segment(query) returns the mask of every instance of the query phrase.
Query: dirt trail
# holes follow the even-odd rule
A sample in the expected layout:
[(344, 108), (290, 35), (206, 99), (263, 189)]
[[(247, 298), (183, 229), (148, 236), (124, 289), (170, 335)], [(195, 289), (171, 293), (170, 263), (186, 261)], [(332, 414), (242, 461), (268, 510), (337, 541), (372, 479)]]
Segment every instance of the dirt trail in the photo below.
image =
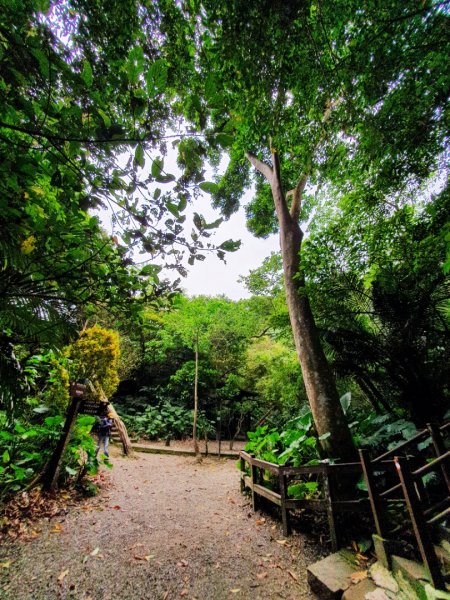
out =
[(0, 597), (5, 600), (40, 600), (65, 599), (88, 600), (169, 600), (177, 598), (204, 600), (313, 599), (306, 582), (306, 565), (314, 561), (314, 549), (302, 536), (296, 535), (284, 541), (278, 524), (251, 511), (249, 501), (239, 493), (239, 474), (234, 460), (205, 459), (200, 465), (192, 457), (138, 454), (134, 460), (113, 456), (114, 469), (107, 474), (111, 481), (100, 496), (72, 509), (69, 514), (40, 524), (41, 534), (29, 542), (18, 541), (2, 544), (0, 562), (11, 565), (0, 570)]

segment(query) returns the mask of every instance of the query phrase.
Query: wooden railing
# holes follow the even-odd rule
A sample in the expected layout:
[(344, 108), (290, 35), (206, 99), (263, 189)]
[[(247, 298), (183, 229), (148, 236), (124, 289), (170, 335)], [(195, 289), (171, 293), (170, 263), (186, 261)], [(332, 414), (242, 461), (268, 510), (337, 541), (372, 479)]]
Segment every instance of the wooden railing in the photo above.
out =
[[(366, 482), (377, 534), (384, 540), (392, 539), (409, 526), (408, 521), (404, 519), (399, 526), (398, 522), (392, 527), (389, 521), (389, 508), (395, 504), (404, 506), (409, 515), (412, 527), (423, 562), (429, 574), (432, 583), (436, 589), (445, 589), (445, 584), (433, 544), (431, 527), (450, 516), (450, 479), (448, 469), (450, 451), (446, 449), (445, 436), (450, 427), (450, 422), (440, 427), (435, 424), (430, 424), (415, 436), (391, 450), (371, 460), (366, 450), (360, 450), (360, 459)], [(439, 471), (442, 477), (441, 496), (438, 501), (431, 504), (423, 482), (423, 477), (433, 471)], [(423, 450), (418, 450), (418, 444), (427, 440), (431, 441), (433, 457), (427, 457)], [(380, 482), (384, 482), (384, 489), (381, 489)]]
[[(280, 507), (283, 530), (283, 534), (287, 536), (291, 531), (289, 511), (295, 509), (306, 509), (327, 513), (330, 534), (331, 544), (334, 551), (340, 547), (341, 537), (336, 521), (336, 513), (343, 511), (371, 511), (367, 499), (339, 499), (339, 491), (336, 481), (342, 481), (345, 476), (362, 473), (361, 464), (357, 463), (333, 464), (323, 463), (308, 466), (294, 467), (279, 465), (258, 459), (241, 450), (240, 454), (241, 488), (242, 493), (247, 488), (251, 490), (253, 510), (258, 510), (261, 496)], [(314, 475), (321, 483), (321, 498), (298, 499), (288, 497), (288, 483), (306, 478), (310, 479)], [(278, 491), (268, 488), (264, 483), (264, 472), (272, 473), (272, 482), (277, 483)], [(247, 474), (247, 464), (249, 468), (249, 474)]]

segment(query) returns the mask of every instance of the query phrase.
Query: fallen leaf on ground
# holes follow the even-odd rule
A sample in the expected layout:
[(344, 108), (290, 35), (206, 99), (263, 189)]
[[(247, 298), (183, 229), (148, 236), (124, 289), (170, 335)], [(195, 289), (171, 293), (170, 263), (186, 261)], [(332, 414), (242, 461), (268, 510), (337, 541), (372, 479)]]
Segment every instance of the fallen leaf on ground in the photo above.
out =
[(362, 571), (354, 572), (355, 573), (351, 574), (351, 579), (352, 583), (357, 583), (367, 578), (368, 574), (367, 570)]
[(298, 580), (298, 579), (297, 575), (293, 572), (289, 570), (287, 571), (290, 576), (293, 580), (297, 582)]
[(184, 589), (180, 592), (180, 596), (182, 596), (182, 597), (187, 595), (188, 593), (189, 592), (185, 589)]
[(257, 576), (258, 579), (263, 579), (268, 577), (268, 573), (266, 572), (261, 572), (263, 573), (258, 573)]
[(148, 555), (144, 556), (144, 557), (146, 561), (150, 561), (151, 559), (155, 558), (155, 555), (149, 554), (151, 555)]
[(163, 597), (163, 600), (167, 600), (167, 599), (169, 595), (169, 591), (166, 591)]
[(50, 533), (61, 533), (63, 529), (62, 526), (58, 523), (56, 523), (53, 528), (54, 529), (50, 530)]
[(7, 569), (11, 566), (11, 560), (8, 560), (0, 564), (0, 568)]
[(119, 505), (114, 505), (112, 508), (116, 510), (121, 510), (121, 506)]
[(260, 518), (262, 519), (257, 519), (256, 522), (257, 525), (263, 525), (266, 521), (266, 519), (264, 518)]
[(231, 594), (232, 593), (236, 593), (240, 592), (240, 588), (233, 588), (235, 589), (230, 589)]
[(58, 577), (57, 579), (60, 584), (63, 582), (64, 578), (68, 575), (69, 571), (67, 568), (66, 570), (62, 571)]
[(287, 544), (287, 540), (276, 540), (277, 543), (282, 545), (286, 545)]
[(97, 547), (89, 554), (92, 556), (96, 556), (99, 552), (99, 547)]

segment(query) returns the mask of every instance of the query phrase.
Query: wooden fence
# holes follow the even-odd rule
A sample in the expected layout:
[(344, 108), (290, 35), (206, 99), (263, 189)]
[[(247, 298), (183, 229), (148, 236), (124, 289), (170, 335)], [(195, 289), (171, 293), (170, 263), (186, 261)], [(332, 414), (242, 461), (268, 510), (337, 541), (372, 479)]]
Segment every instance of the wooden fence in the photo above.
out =
[[(391, 450), (371, 460), (367, 450), (360, 450), (360, 456), (368, 491), (377, 534), (384, 540), (396, 539), (403, 530), (412, 528), (422, 560), (436, 589), (445, 589), (445, 584), (433, 543), (433, 527), (450, 516), (450, 480), (448, 468), (450, 452), (447, 448), (450, 422), (441, 426), (430, 424), (415, 436)], [(440, 473), (440, 485), (431, 498), (424, 484), (423, 478), (431, 472)], [(392, 525), (389, 513), (393, 507), (397, 507), (397, 515), (403, 511), (405, 517)], [(426, 451), (431, 448), (431, 455)]]
[[(436, 589), (445, 589), (445, 583), (433, 543), (433, 527), (450, 517), (450, 478), (448, 466), (450, 455), (448, 433), (450, 429), (450, 421), (443, 425), (431, 424), (410, 439), (377, 457), (371, 459), (367, 450), (360, 450), (360, 463), (322, 464), (312, 466), (290, 467), (275, 464), (255, 458), (245, 452), (240, 452), (241, 492), (247, 488), (251, 489), (253, 509), (258, 510), (259, 498), (263, 497), (280, 507), (284, 534), (288, 535), (290, 531), (289, 511), (295, 509), (306, 509), (327, 513), (333, 551), (339, 549), (341, 536), (336, 522), (336, 514), (341, 511), (361, 512), (371, 508), (377, 534), (382, 540), (398, 539), (399, 534), (407, 528), (412, 529), (424, 564)], [(339, 499), (339, 487), (336, 483), (353, 474), (363, 473), (368, 488), (368, 499)], [(312, 477), (321, 480), (321, 498), (297, 499), (288, 496), (289, 483)], [(431, 472), (440, 473), (439, 498), (431, 497), (424, 484), (423, 478)], [(389, 521), (389, 513), (394, 506), (402, 516), (392, 527)], [(270, 473), (272, 483), (277, 490), (268, 488), (264, 477), (265, 473)]]
[[(336, 521), (336, 513), (347, 511), (370, 512), (370, 506), (367, 499), (340, 499), (340, 489), (339, 482), (350, 475), (362, 474), (361, 463), (349, 463), (335, 464), (321, 463), (317, 465), (294, 467), (284, 466), (257, 459), (242, 450), (240, 454), (241, 486), (242, 492), (247, 488), (251, 490), (253, 510), (259, 510), (259, 498), (263, 497), (280, 507), (284, 535), (288, 535), (291, 529), (289, 511), (295, 509), (305, 509), (327, 513), (331, 542), (333, 550), (337, 550), (340, 545), (340, 533)], [(288, 496), (288, 488), (290, 483), (313, 477), (322, 482), (321, 498), (297, 499)], [(268, 488), (264, 483), (264, 473), (270, 473), (272, 482), (277, 485), (278, 491)]]

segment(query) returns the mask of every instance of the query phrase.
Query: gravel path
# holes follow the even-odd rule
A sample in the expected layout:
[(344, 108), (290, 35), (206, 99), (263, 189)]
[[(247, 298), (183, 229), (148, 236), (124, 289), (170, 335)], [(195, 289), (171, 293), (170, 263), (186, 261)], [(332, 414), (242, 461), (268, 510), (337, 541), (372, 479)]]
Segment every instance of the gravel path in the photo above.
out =
[(306, 582), (306, 566), (315, 560), (314, 546), (299, 534), (283, 540), (279, 524), (258, 513), (254, 514), (247, 498), (239, 493), (239, 475), (235, 461), (209, 458), (198, 465), (192, 457), (139, 454), (132, 459), (113, 456), (114, 469), (108, 473), (109, 483), (100, 495), (72, 508), (69, 514), (39, 523), (40, 535), (31, 541), (5, 542), (0, 550), (0, 595), (3, 600), (39, 600), (66, 599), (89, 600), (169, 600), (182, 597), (188, 600), (273, 599), (305, 600), (314, 598)]

